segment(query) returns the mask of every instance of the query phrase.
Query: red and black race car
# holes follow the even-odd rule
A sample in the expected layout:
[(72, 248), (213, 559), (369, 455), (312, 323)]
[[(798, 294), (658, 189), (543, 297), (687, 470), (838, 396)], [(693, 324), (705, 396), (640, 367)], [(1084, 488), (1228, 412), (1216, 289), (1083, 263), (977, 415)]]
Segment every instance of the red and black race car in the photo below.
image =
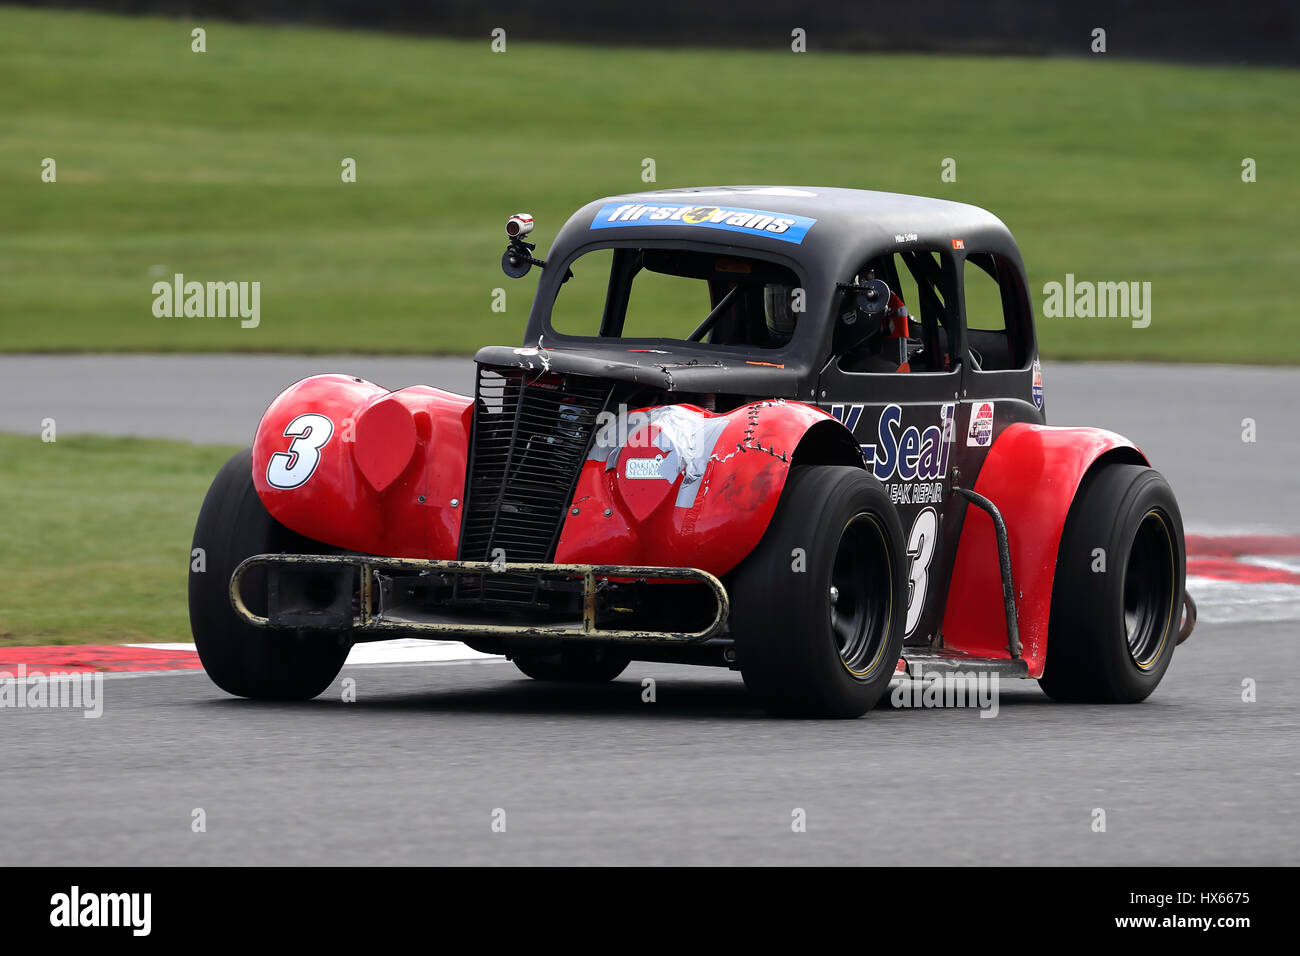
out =
[(217, 476), (202, 506), (193, 546), (207, 550), (206, 571), (190, 574), (191, 629), (207, 674), (228, 693), (254, 698), (311, 698), (334, 681), (353, 643), (403, 636), (453, 640), (508, 657), (537, 680), (609, 681), (633, 659), (732, 667), (771, 713), (855, 717), (873, 707), (893, 679), (917, 669), (1034, 678), (1058, 700), (1137, 702), (1153, 692), (1195, 619), (1186, 591), (1183, 524), (1172, 489), (1131, 441), (1103, 429), (1048, 426), (1028, 287), (1019, 251), (1006, 226), (982, 208), (934, 199), (835, 188), (716, 187), (633, 194), (590, 202), (562, 227), (545, 261), (534, 256), (531, 216), (511, 217), (503, 268), (515, 278), (541, 268), (523, 346), (481, 349), (473, 397), (424, 386), (392, 390), (343, 374), (318, 375), (290, 386), (266, 411), (251, 449), (236, 455)]

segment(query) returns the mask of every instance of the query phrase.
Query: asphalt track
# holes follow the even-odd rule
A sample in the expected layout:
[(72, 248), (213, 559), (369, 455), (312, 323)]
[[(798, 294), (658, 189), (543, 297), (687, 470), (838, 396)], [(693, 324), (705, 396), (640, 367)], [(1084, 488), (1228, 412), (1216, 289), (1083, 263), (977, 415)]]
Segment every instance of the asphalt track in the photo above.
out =
[[(192, 863), (823, 863), (1294, 864), (1300, 861), (1300, 772), (1295, 760), (1294, 676), (1300, 663), (1295, 600), (1258, 606), (1235, 592), (1210, 609), (1151, 700), (1132, 707), (1065, 706), (1049, 702), (1032, 683), (1004, 682), (995, 719), (971, 709), (882, 709), (855, 723), (765, 719), (749, 702), (737, 674), (641, 663), (609, 686), (578, 688), (536, 684), (498, 660), (412, 665), (348, 665), (357, 700), (343, 702), (339, 684), (308, 705), (264, 705), (226, 698), (198, 672), (106, 676), (103, 717), (87, 721), (77, 710), (2, 709), (0, 816), (7, 864)], [(1055, 365), (1044, 369), (1050, 421), (1102, 425), (1130, 435), (1171, 479), (1193, 532), (1300, 532), (1295, 480), (1300, 448), (1293, 423), (1300, 373), (1288, 370)], [(60, 436), (85, 431), (233, 442), (246, 441), (260, 411), (281, 386), (315, 370), (349, 371), (391, 386), (425, 382), (464, 389), (470, 379), (468, 360), (0, 357), (0, 430), (37, 434), (42, 417), (56, 417)], [(1255, 419), (1257, 442), (1242, 442), (1243, 418)], [(1242, 701), (1244, 679), (1256, 681), (1257, 701)], [(806, 832), (791, 832), (796, 808), (806, 813)], [(655, 702), (641, 699), (644, 678), (655, 680)], [(206, 814), (206, 832), (191, 831), (196, 807)], [(1106, 832), (1092, 829), (1098, 807), (1106, 812)]]

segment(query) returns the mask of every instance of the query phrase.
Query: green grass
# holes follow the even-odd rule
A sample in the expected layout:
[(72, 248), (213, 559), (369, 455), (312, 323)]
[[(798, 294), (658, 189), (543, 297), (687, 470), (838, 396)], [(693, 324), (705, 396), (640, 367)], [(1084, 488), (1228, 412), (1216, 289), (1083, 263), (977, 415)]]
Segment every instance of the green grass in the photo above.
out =
[(6, 506), (0, 526), (0, 645), (37, 644), (190, 641), (186, 601), (189, 548), (199, 507), (210, 481), (234, 449), (149, 440), (89, 437), (61, 437), (54, 443), (42, 443), (41, 438), (0, 434), (0, 499)]
[[(730, 182), (846, 185), (939, 196), (982, 204), (1005, 220), (1019, 239), (1040, 309), (1042, 284), (1072, 271), (1080, 280), (1153, 282), (1153, 324), (1135, 331), (1123, 320), (1055, 319), (1040, 323), (1048, 358), (1142, 358), (1289, 363), (1300, 361), (1300, 337), (1291, 332), (1300, 247), (1293, 238), (1300, 160), (1300, 74), (1293, 71), (1153, 65), (1100, 56), (1074, 60), (896, 56), (744, 51), (607, 49), (534, 44), (512, 35), (507, 54), (492, 54), (488, 40), (458, 41), (206, 22), (207, 53), (191, 53), (189, 21), (0, 8), (0, 350), (232, 350), (454, 352), (519, 340), (534, 277), (512, 285), (499, 272), (505, 215), (523, 209), (538, 217), (541, 252), (570, 211), (598, 195), (642, 188), (642, 158), (656, 160), (659, 187)], [(153, 318), (151, 284), (177, 271), (196, 279), (260, 280), (262, 326), (243, 331), (234, 320)], [(341, 158), (358, 160), (358, 183), (340, 183)], [(57, 160), (58, 183), (39, 182), (41, 159)], [(492, 289), (510, 290), (506, 314), (491, 311)], [(957, 183), (939, 181), (944, 157), (957, 159)], [(1240, 181), (1245, 156), (1258, 161), (1258, 183)]]

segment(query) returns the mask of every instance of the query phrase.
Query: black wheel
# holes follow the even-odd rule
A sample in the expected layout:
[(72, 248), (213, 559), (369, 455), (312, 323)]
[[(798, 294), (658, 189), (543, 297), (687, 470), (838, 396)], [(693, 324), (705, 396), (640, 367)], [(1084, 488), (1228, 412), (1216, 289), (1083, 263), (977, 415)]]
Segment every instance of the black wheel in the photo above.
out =
[(862, 469), (845, 466), (802, 466), (792, 468), (775, 515), (762, 541), (735, 572), (730, 583), (732, 628), (744, 683), (768, 711), (777, 715), (856, 718), (870, 710), (889, 687), (902, 647), (907, 593), (904, 538), (900, 520), (882, 485)]
[(516, 667), (528, 677), (541, 681), (598, 683), (615, 679), (624, 671), (630, 662), (630, 656), (625, 653), (606, 648), (572, 647), (547, 655), (518, 655), (513, 658)]
[(1163, 476), (1147, 466), (1106, 463), (1088, 474), (1072, 505), (1060, 543), (1053, 589), (1045, 671), (1039, 684), (1056, 700), (1126, 703), (1139, 702), (1151, 694), (1166, 673), (1177, 641), (1185, 582), (1184, 532), (1176, 498)]
[[(189, 606), (192, 632), (200, 659), (211, 681), (229, 693), (247, 698), (274, 700), (300, 700), (313, 698), (329, 686), (341, 669), (350, 648), (335, 636), (307, 631), (280, 631), (253, 627), (238, 617), (231, 604), (228, 591), (232, 571), (248, 556), (263, 553), (327, 553), (334, 550), (288, 530), (273, 519), (258, 498), (252, 479), (251, 448), (234, 455), (217, 474), (201, 506), (192, 547), (204, 549), (206, 568), (200, 572), (191, 567), (189, 582)], [(243, 578), (241, 593), (250, 611), (266, 614), (265, 573), (253, 568)]]

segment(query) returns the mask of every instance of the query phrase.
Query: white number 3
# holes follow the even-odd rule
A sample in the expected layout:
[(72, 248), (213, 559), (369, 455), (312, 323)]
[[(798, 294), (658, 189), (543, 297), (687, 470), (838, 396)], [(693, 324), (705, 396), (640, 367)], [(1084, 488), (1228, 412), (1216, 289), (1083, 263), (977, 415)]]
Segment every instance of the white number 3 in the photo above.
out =
[(932, 508), (926, 508), (918, 514), (911, 529), (907, 547), (907, 552), (910, 559), (908, 605), (905, 632), (909, 636), (918, 625), (925, 602), (925, 597), (928, 586), (928, 570), (934, 555), (937, 533), (937, 514)]
[(332, 421), (323, 415), (315, 414), (304, 414), (295, 418), (285, 429), (284, 436), (293, 438), (288, 451), (274, 453), (269, 460), (266, 473), (267, 483), (277, 489), (289, 490), (299, 487), (311, 477), (320, 462), (320, 451), (331, 438), (334, 428)]

